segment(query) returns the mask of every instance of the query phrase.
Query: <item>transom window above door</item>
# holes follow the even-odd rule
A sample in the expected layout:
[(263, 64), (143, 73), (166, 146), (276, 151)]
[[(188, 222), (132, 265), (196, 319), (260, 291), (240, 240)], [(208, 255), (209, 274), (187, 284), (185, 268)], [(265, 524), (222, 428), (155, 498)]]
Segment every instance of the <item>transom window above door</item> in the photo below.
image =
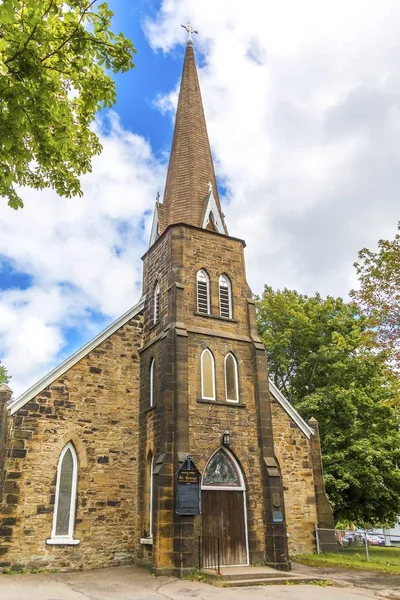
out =
[(225, 450), (221, 448), (210, 459), (205, 470), (203, 477), (202, 485), (205, 486), (230, 487), (242, 487), (243, 483), (238, 466), (232, 457)]

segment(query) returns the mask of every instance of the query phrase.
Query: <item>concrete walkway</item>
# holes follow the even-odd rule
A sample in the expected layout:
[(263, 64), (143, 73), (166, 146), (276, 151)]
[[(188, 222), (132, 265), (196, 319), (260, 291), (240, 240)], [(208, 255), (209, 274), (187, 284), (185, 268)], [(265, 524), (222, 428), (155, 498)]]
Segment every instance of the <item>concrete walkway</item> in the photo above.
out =
[(354, 587), (340, 588), (309, 585), (262, 586), (224, 589), (211, 586), (205, 583), (164, 577), (154, 578), (146, 570), (133, 566), (131, 567), (119, 567), (74, 573), (15, 575), (0, 575), (0, 600), (186, 600), (190, 599), (207, 600), (324, 600), (356, 600), (379, 597), (374, 591)]

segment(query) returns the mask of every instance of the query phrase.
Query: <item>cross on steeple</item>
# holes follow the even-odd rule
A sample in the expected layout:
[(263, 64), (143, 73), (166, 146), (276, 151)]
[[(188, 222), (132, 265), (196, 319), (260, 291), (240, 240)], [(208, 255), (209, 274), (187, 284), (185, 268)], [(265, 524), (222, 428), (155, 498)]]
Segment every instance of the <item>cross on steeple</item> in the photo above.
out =
[(194, 29), (190, 22), (188, 22), (187, 25), (182, 25), (180, 26), (186, 29), (188, 33), (187, 44), (191, 43), (192, 45), (193, 43), (192, 33), (198, 34), (198, 31)]

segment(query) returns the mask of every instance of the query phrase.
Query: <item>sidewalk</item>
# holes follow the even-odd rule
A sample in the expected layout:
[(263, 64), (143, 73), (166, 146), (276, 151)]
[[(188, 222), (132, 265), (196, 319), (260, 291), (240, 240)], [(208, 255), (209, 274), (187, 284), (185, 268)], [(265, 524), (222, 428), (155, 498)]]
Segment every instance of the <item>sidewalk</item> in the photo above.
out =
[(0, 575), (0, 600), (251, 600), (377, 600), (385, 597), (373, 591), (350, 586), (346, 587), (321, 587), (317, 585), (281, 585), (233, 588), (218, 588), (202, 582), (163, 577), (152, 577), (147, 570), (134, 566), (130, 567), (117, 567), (83, 572)]

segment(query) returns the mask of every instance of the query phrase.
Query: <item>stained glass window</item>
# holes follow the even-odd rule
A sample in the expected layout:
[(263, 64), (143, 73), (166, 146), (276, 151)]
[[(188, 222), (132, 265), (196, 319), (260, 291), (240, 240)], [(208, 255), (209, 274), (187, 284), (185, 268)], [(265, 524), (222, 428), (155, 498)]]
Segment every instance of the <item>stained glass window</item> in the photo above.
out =
[(235, 465), (228, 455), (224, 450), (220, 450), (214, 454), (207, 465), (203, 478), (203, 485), (228, 486), (237, 487), (241, 485), (239, 474)]
[(238, 387), (237, 360), (230, 352), (225, 359), (225, 371), (226, 393), (226, 399), (229, 401), (233, 401), (237, 402), (239, 400)]
[(214, 359), (210, 351), (207, 349), (201, 354), (201, 367), (202, 389), (202, 397), (208, 399), (215, 399), (215, 392), (214, 369)]
[(59, 467), (57, 484), (58, 488), (58, 497), (56, 509), (55, 536), (68, 536), (72, 537), (73, 529), (73, 513), (75, 506), (76, 482), (76, 476), (74, 472), (76, 468), (76, 459), (73, 455), (74, 451), (70, 443), (61, 458), (61, 463)]

